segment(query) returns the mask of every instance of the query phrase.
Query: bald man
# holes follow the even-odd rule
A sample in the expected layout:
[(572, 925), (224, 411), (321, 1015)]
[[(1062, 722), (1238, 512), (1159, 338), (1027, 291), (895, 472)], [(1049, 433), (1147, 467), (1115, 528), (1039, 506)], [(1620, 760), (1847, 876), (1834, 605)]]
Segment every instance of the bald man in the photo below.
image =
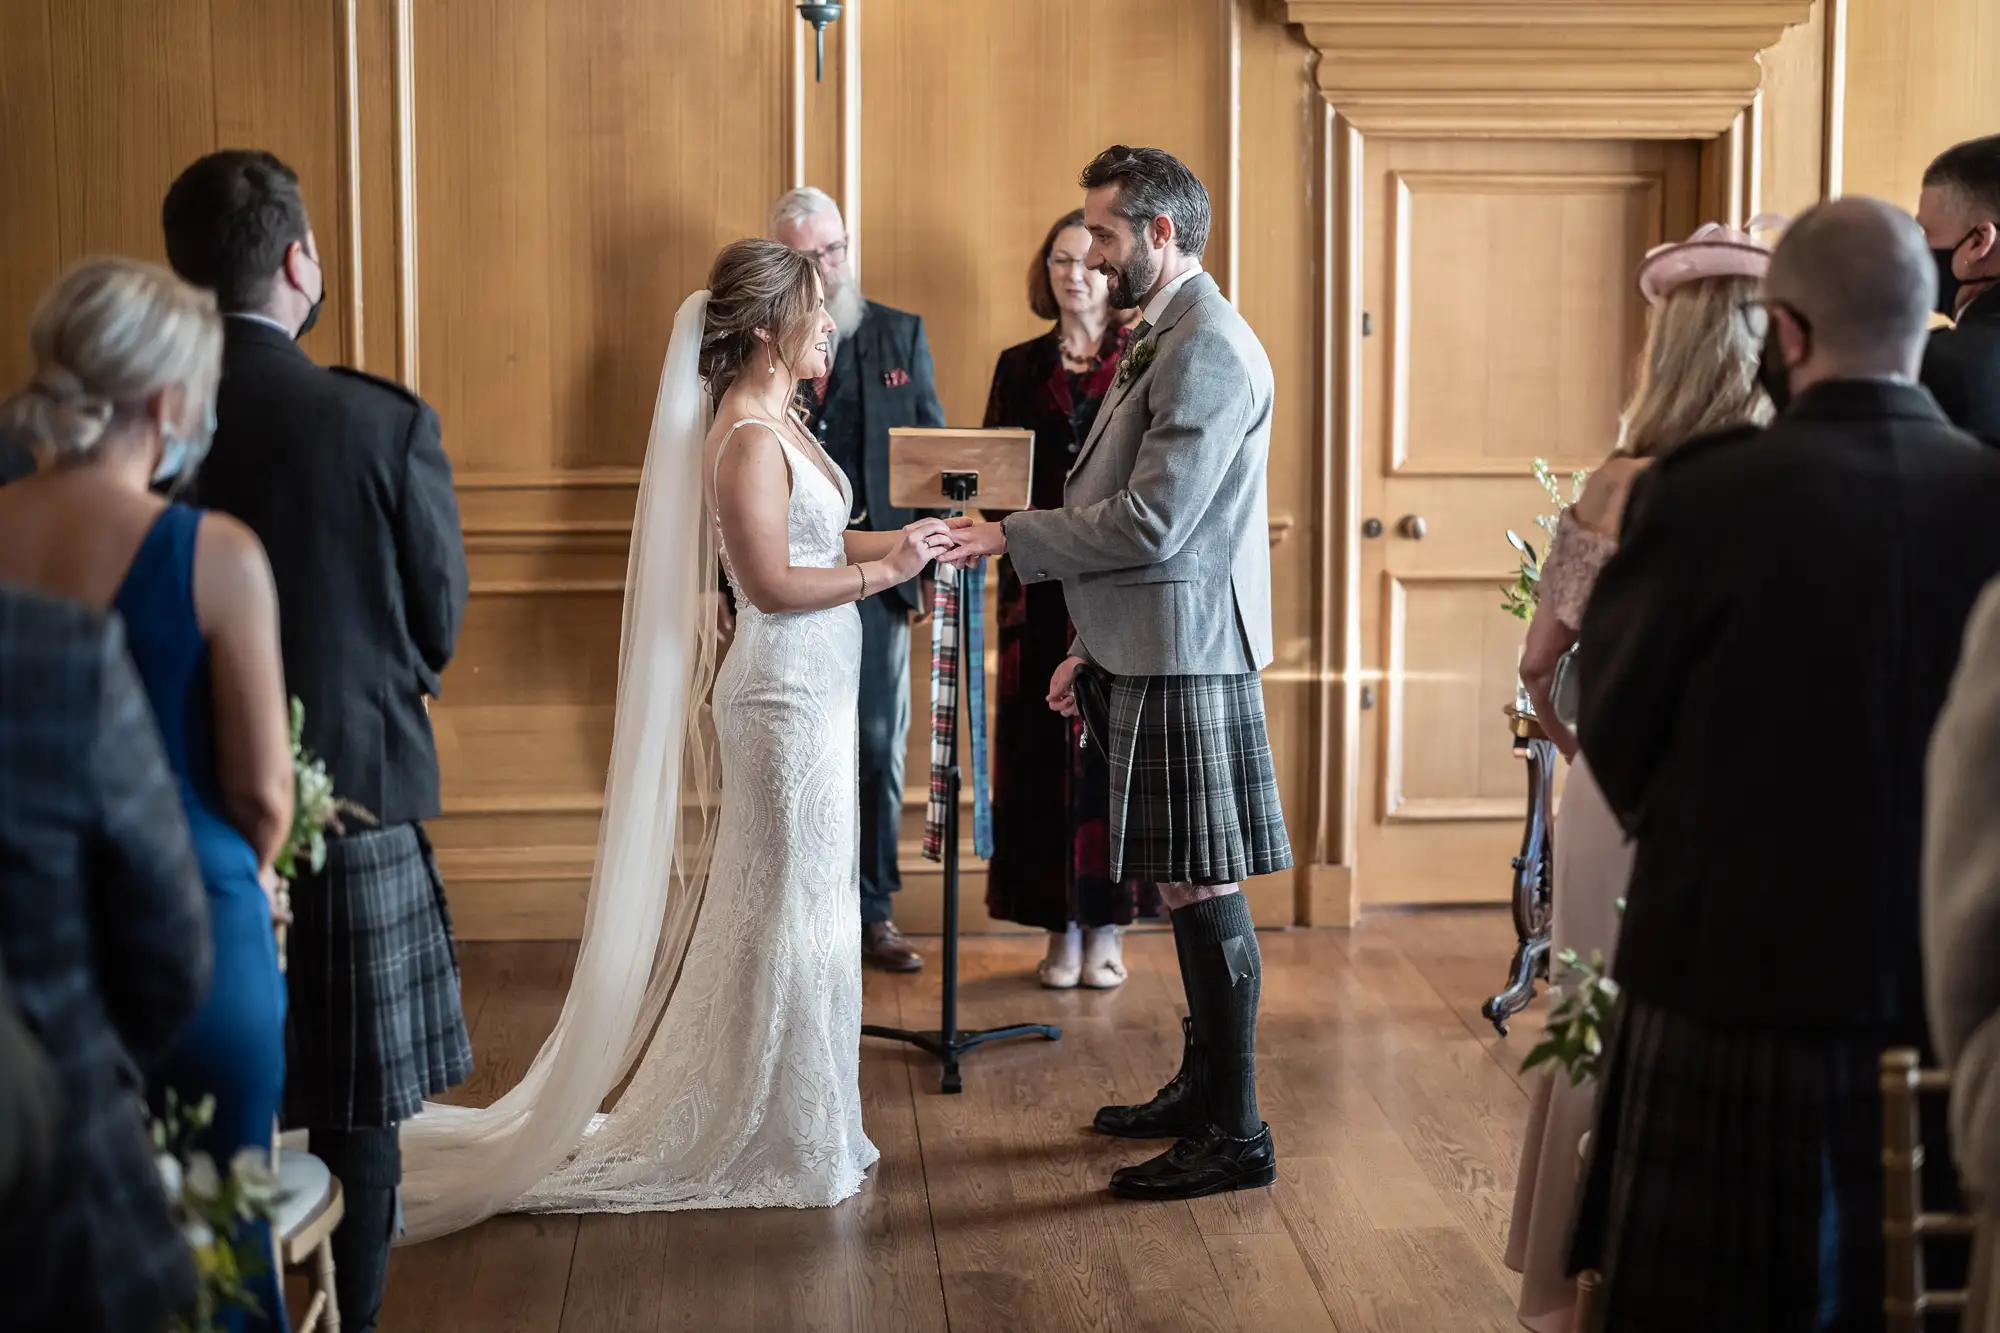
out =
[(1634, 489), (1622, 546), (1598, 582), (1580, 633), (1580, 740), (1606, 798), (1637, 845), (1615, 971), (1627, 1001), (1607, 1064), (1572, 1262), (1604, 1273), (1611, 1331), (1880, 1329), (1883, 1305), (1878, 1055), (1886, 1045), (1926, 1042), (1917, 919), (1925, 752), (1977, 593), (2000, 569), (2000, 455), (1952, 426), (1916, 381), (1937, 274), (1923, 235), (1907, 215), (1878, 201), (1849, 197), (1805, 213), (1775, 251), (1762, 306), (1744, 314), (1764, 326), (1763, 381), (1781, 412), (1770, 425), (1693, 441), (1662, 459)]

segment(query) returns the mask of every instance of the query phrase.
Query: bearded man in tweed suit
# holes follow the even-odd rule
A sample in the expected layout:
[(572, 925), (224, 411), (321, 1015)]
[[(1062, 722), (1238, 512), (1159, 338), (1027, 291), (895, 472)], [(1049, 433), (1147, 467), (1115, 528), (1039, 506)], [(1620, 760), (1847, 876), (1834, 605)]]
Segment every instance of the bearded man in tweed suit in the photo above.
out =
[(1186, 165), (1159, 149), (1114, 146), (1082, 172), (1090, 267), (1107, 275), (1113, 308), (1144, 307), (1127, 356), (1067, 480), (1063, 508), (1012, 514), (1000, 523), (959, 522), (953, 562), (1007, 552), (1025, 583), (1061, 579), (1077, 635), (1071, 653), (1050, 682), (1051, 706), (1072, 713), (1078, 671), (1108, 682), (1111, 876), (1156, 880), (1170, 910), (1189, 1009), (1182, 1069), (1150, 1102), (1101, 1109), (1095, 1128), (1118, 1137), (1177, 1139), (1169, 1152), (1113, 1174), (1112, 1192), (1129, 1198), (1180, 1199), (1272, 1183), (1276, 1175), (1273, 1142), (1257, 1111), (1253, 1046), (1262, 966), (1240, 880), (1292, 865), (1268, 744), (1259, 671), (1272, 660), (1266, 471), (1273, 400), (1273, 371), (1257, 337), (1200, 266), (1211, 215), (1206, 191)]

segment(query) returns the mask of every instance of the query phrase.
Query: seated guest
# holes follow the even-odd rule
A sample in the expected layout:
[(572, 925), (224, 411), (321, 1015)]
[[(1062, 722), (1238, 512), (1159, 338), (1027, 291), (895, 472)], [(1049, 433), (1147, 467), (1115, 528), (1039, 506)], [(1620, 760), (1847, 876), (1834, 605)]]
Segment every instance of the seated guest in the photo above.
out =
[(2000, 1209), (2000, 1063), (2000, 910), (2000, 698), (2000, 583), (1991, 584), (1972, 614), (1958, 671), (1934, 735), (1928, 774), (1924, 868), (1924, 954), (1930, 1017), (1939, 1060), (1953, 1069), (1950, 1138), (1953, 1156), (1968, 1193), (1986, 1203), (1974, 1257), (1972, 1303), (1963, 1325), (1965, 1333), (2000, 1333)]
[[(60, 1114), (52, 1117), (42, 1191), (33, 1202), (9, 1199), (0, 1213), (0, 1301), (8, 1328), (110, 1333), (159, 1329), (194, 1301), (196, 1276), (191, 1254), (163, 1195), (134, 1064), (156, 1063), (196, 1012), (210, 979), (211, 945), (201, 877), (147, 696), (133, 670), (119, 623), (74, 604), (0, 586), (0, 961), (35, 1060), (52, 1067)], [(7, 1080), (25, 1072), (12, 1051), (0, 1050)]]
[[(1760, 346), (1741, 310), (1756, 297), (1770, 252), (1747, 235), (1709, 223), (1683, 243), (1655, 248), (1638, 269), (1638, 287), (1652, 309), (1635, 388), (1624, 413), (1617, 449), (1590, 476), (1575, 505), (1563, 511), (1543, 562), (1540, 598), (1528, 631), (1520, 671), (1537, 715), (1570, 765), (1555, 837), (1550, 954), (1573, 949), (1581, 960), (1615, 957), (1619, 900), (1625, 896), (1632, 863), (1632, 846), (1604, 802), (1571, 733), (1559, 720), (1550, 694), (1557, 663), (1575, 640), (1599, 570), (1615, 549), (1631, 486), (1649, 467), (1691, 437), (1768, 421), (1771, 406), (1756, 381)], [(1539, 1074), (1522, 1154), (1506, 1254), (1507, 1265), (1524, 1274), (1518, 1314), (1534, 1333), (1570, 1333), (1575, 1287), (1565, 1274), (1580, 1143), (1595, 1110), (1595, 1080), (1576, 1085), (1563, 1070)]]
[(2000, 569), (2000, 456), (1950, 425), (1915, 380), (1937, 276), (1922, 235), (1906, 214), (1876, 200), (1847, 197), (1807, 211), (1776, 247), (1756, 316), (1765, 345), (1760, 376), (1780, 413), (1772, 423), (1687, 442), (1635, 482), (1619, 549), (1602, 572), (1581, 626), (1579, 740), (1607, 804), (1637, 844), (1614, 972), (1625, 998), (1607, 1059), (1571, 1264), (1604, 1273), (1607, 1331), (1879, 1329), (1884, 1301), (1878, 1055), (1889, 1044), (1922, 1044), (1926, 1029), (1917, 935), (1924, 754), (1977, 593)]
[[(147, 1071), (155, 1104), (170, 1088), (187, 1104), (212, 1094), (216, 1116), (201, 1145), (224, 1165), (241, 1149), (270, 1148), (283, 1081), (285, 996), (273, 928), (273, 860), (291, 830), (293, 782), (275, 597), (265, 556), (254, 536), (236, 521), (160, 499), (149, 487), (185, 476), (206, 451), (221, 351), (221, 330), (212, 299), (151, 264), (106, 259), (72, 269), (44, 300), (30, 331), (35, 377), (5, 410), (39, 442), (41, 469), (0, 491), (0, 579), (120, 614), (175, 777), (207, 895), (215, 967), (206, 1000), (170, 1050)], [(269, 1264), (249, 1283), (260, 1310), (226, 1318), (230, 1330), (286, 1328), (279, 1285)], [(256, 1252), (270, 1253), (268, 1228), (259, 1223), (241, 1239)]]
[[(1158, 887), (1141, 880), (1108, 878), (1108, 764), (1097, 750), (1080, 750), (1082, 719), (1056, 713), (1047, 702), (1049, 684), (1074, 639), (1060, 582), (1024, 585), (1007, 556), (999, 561), (997, 698), (993, 748), (993, 856), (989, 864), (987, 902), (991, 916), (1049, 931), (1048, 951), (1037, 972), (1044, 986), (1112, 988), (1126, 980), (1119, 928), (1159, 912)], [(1106, 278), (1085, 264), (1091, 238), (1079, 208), (1055, 222), (1029, 267), (1029, 308), (1055, 324), (1046, 334), (1001, 352), (993, 377), (983, 426), (1034, 430), (1031, 508), (1060, 508), (1065, 478), (1094, 421), (1129, 340), (1128, 312), (1111, 309)]]
[(2000, 435), (2000, 134), (1958, 144), (1935, 159), (1925, 173), (1917, 214), (1937, 265), (1939, 284), (1935, 311), (1955, 321), (1953, 326), (1934, 330), (1929, 336), (1920, 377), (1955, 425), (1989, 435)]
[(292, 891), (289, 982), (294, 1046), (285, 1099), (286, 1125), (308, 1128), (311, 1148), (342, 1181), (346, 1213), (332, 1244), (343, 1329), (373, 1331), (383, 1297), (401, 1173), (398, 1125), (470, 1072), (471, 1060), (442, 880), (421, 822), (440, 813), (439, 766), (427, 706), (452, 655), (468, 588), (453, 481), (435, 412), (406, 387), (347, 369), (318, 367), (295, 341), (315, 323), (325, 295), (324, 277), (295, 173), (266, 152), (227, 151), (193, 162), (172, 185), (162, 210), (168, 256), (182, 278), (214, 292), (226, 319), (215, 447), (196, 482), (195, 499), (248, 525), (268, 549), (278, 589), (285, 674), (304, 709), (304, 744), (324, 760), (340, 794), (367, 809), (376, 822), (331, 839), (323, 871), (302, 874)]

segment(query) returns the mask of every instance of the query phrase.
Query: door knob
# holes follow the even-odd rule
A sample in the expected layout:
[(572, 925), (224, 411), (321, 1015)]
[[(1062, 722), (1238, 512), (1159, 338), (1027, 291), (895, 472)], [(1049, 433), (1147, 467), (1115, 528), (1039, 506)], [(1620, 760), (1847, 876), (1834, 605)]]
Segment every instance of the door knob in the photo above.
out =
[(1413, 514), (1404, 516), (1399, 522), (1398, 527), (1399, 534), (1410, 540), (1422, 540), (1427, 532), (1427, 524), (1425, 518)]
[(1361, 530), (1364, 537), (1371, 539), (1380, 537), (1383, 530), (1383, 524), (1378, 518), (1370, 517), (1363, 521)]

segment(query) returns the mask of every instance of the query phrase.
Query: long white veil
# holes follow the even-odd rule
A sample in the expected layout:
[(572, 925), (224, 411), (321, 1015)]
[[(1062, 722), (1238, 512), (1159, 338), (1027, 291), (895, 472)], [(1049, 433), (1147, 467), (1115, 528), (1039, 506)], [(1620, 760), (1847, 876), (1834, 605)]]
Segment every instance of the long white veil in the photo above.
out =
[(430, 1105), (402, 1127), (404, 1244), (456, 1231), (510, 1207), (576, 1150), (604, 1100), (627, 1078), (646, 1048), (678, 977), (706, 886), (721, 786), (707, 704), (716, 661), (716, 537), (705, 511), (700, 461), (711, 414), (698, 369), (709, 292), (689, 296), (674, 321), (643, 467), (630, 541), (612, 748), (592, 884), (574, 974), (560, 1017), (523, 1079), (486, 1109)]

